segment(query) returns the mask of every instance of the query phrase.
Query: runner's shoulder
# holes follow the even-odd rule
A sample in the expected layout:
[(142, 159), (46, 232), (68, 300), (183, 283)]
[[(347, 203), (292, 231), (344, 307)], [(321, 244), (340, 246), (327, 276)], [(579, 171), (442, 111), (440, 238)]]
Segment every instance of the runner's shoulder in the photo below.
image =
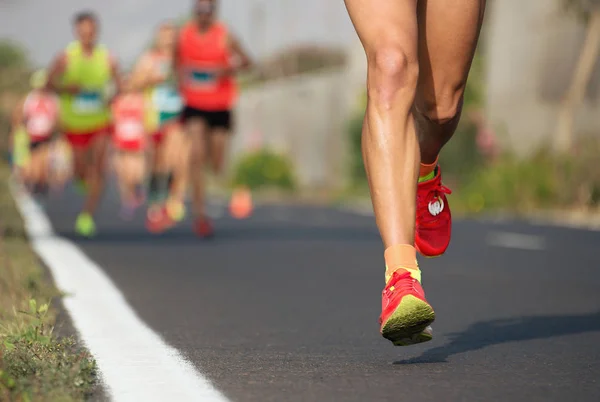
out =
[(220, 20), (216, 20), (214, 23), (215, 27), (225, 33), (229, 35), (230, 31), (229, 27), (224, 21)]
[(57, 54), (53, 61), (53, 65), (55, 66), (62, 67), (66, 66), (69, 56), (67, 49), (65, 49)]
[(182, 26), (178, 28), (178, 34), (180, 37), (184, 35), (194, 28), (194, 25), (192, 20), (185, 22)]
[(114, 53), (110, 50), (109, 50), (108, 46), (102, 43), (96, 45), (96, 51), (102, 54), (106, 55), (111, 62), (116, 61), (117, 59)]

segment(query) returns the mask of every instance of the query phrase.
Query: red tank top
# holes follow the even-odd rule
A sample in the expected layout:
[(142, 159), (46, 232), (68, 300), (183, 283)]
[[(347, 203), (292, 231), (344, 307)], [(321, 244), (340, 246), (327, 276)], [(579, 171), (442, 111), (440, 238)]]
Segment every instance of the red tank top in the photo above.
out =
[(40, 141), (47, 138), (52, 134), (58, 118), (59, 110), (59, 106), (58, 99), (53, 95), (40, 92), (32, 92), (26, 97), (23, 108), (23, 113), (25, 129), (30, 136), (32, 142)]
[(180, 74), (180, 83), (182, 96), (187, 106), (194, 108), (211, 111), (219, 111), (230, 110), (233, 106), (237, 93), (237, 88), (234, 77), (229, 76), (216, 78), (214, 72), (231, 66), (231, 53), (228, 46), (228, 30), (222, 23), (215, 23), (204, 33), (199, 32), (196, 23), (190, 22), (185, 25), (180, 32), (178, 44), (178, 63)]
[(115, 145), (119, 148), (137, 150), (141, 149), (145, 145), (146, 131), (144, 124), (145, 108), (145, 99), (142, 95), (136, 94), (127, 94), (118, 98), (113, 105), (114, 135)]

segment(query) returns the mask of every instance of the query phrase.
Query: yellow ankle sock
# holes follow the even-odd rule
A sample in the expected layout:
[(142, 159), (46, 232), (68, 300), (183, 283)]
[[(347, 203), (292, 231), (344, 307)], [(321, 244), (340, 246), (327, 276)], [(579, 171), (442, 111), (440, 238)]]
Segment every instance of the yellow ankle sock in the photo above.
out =
[(403, 269), (409, 272), (412, 277), (421, 283), (421, 273), (417, 263), (416, 250), (412, 245), (404, 244), (399, 244), (387, 248), (385, 251), (386, 271), (385, 276), (387, 284), (393, 273), (400, 269)]

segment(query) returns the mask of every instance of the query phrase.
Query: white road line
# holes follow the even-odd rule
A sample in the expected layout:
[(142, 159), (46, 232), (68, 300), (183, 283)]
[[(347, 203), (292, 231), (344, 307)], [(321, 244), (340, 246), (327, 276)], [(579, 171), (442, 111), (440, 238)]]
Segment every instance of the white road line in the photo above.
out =
[(95, 357), (103, 380), (113, 400), (117, 402), (145, 402), (186, 401), (227, 402), (226, 398), (203, 376), (173, 348), (169, 346), (141, 320), (127, 303), (124, 297), (99, 266), (92, 261), (73, 243), (54, 234), (50, 222), (37, 205), (29, 197), (13, 193), (25, 221), (26, 228), (34, 249), (49, 268), (59, 289), (71, 295), (64, 298), (64, 305), (71, 317), (81, 339)]
[(487, 237), (487, 244), (491, 246), (526, 250), (533, 250), (537, 251), (545, 249), (545, 241), (543, 237), (539, 236), (508, 232), (490, 232)]

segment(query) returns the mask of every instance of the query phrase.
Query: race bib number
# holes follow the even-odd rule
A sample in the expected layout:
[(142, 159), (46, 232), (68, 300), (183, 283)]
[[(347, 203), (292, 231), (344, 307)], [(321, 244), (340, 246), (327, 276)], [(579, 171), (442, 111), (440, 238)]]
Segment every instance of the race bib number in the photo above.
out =
[(215, 88), (217, 84), (217, 78), (214, 72), (206, 71), (190, 71), (189, 75), (189, 79), (190, 83), (194, 88), (201, 89), (211, 90)]
[(116, 133), (119, 139), (125, 141), (134, 141), (143, 138), (145, 131), (143, 123), (136, 119), (127, 119), (116, 124)]
[(165, 86), (162, 86), (155, 89), (153, 96), (153, 101), (156, 107), (159, 112), (168, 113), (179, 113), (183, 108), (183, 104), (182, 100), (177, 91), (169, 87)]
[(53, 121), (47, 116), (40, 115), (29, 118), (26, 125), (28, 134), (40, 137), (46, 137), (50, 135), (53, 127)]
[(103, 106), (103, 99), (101, 94), (97, 92), (82, 92), (76, 96), (73, 104), (73, 108), (76, 113), (81, 114), (93, 114), (98, 112), (102, 110)]

